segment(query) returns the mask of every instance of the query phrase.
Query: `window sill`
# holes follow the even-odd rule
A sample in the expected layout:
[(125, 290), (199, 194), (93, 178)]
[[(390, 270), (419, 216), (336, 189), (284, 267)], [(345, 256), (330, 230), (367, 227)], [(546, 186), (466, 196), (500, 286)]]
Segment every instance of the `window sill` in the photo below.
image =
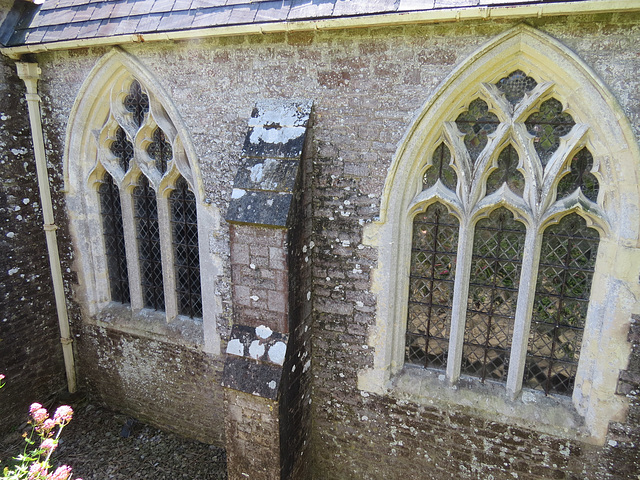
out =
[(130, 306), (112, 302), (95, 315), (84, 321), (97, 326), (153, 340), (183, 346), (188, 348), (201, 350), (204, 345), (203, 320), (181, 316), (177, 317), (170, 322), (166, 322), (166, 313), (148, 309), (142, 309), (138, 311), (132, 311)]
[(595, 441), (585, 427), (584, 420), (578, 413), (572, 403), (572, 397), (545, 395), (541, 392), (525, 389), (514, 399), (509, 398), (503, 384), (488, 382), (482, 383), (475, 378), (463, 376), (456, 385), (450, 385), (444, 376), (444, 372), (406, 365), (392, 380), (387, 391), (389, 395), (400, 400), (407, 401), (427, 406), (440, 407), (445, 411), (456, 405), (464, 412), (483, 418), (488, 421), (505, 423), (559, 437), (591, 443)]

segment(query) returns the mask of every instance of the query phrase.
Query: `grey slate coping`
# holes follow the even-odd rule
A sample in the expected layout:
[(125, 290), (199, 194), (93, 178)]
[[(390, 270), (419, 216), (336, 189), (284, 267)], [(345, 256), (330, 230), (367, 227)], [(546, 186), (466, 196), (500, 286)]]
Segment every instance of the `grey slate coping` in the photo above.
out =
[(288, 340), (288, 335), (272, 331), (266, 327), (250, 327), (237, 324), (233, 326), (227, 349), (222, 381), (222, 386), (266, 398), (277, 399)]
[(242, 152), (242, 161), (235, 178), (231, 199), (225, 219), (230, 223), (237, 223), (284, 228), (288, 226), (289, 215), (294, 197), (294, 191), (298, 175), (312, 109), (312, 102), (307, 100), (287, 100), (277, 99), (258, 102), (252, 112)]
[[(365, 15), (370, 15), (480, 6), (517, 5), (531, 3), (544, 3), (545, 0), (47, 0), (40, 6), (21, 0), (16, 0), (13, 10), (0, 28), (0, 42), (5, 46), (33, 45), (84, 38), (98, 38), (118, 35), (184, 31), (214, 27), (288, 21), (316, 20)], [(99, 28), (94, 27), (99, 20), (101, 24)]]

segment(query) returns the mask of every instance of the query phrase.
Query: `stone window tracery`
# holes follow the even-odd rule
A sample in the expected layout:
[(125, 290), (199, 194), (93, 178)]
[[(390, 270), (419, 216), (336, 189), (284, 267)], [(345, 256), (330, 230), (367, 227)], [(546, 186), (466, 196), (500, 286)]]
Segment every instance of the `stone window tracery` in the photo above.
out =
[(414, 218), (406, 334), (405, 363), (443, 370), (452, 383), (462, 375), (504, 383), (512, 394), (524, 387), (556, 394), (571, 394), (575, 380), (598, 245), (600, 235), (590, 225), (607, 223), (598, 202), (599, 182), (592, 172), (593, 156), (582, 140), (589, 127), (577, 124), (555, 95), (552, 82), (541, 82), (517, 69), (494, 84), (481, 84), (480, 92), (453, 121), (444, 122), (441, 139), (428, 159), (416, 208), (420, 211)]
[(203, 314), (200, 278), (197, 207), (196, 198), (188, 181), (192, 176), (176, 131), (163, 108), (135, 78), (114, 84), (111, 90), (109, 116), (98, 134), (98, 166), (93, 170), (100, 179), (98, 188), (107, 273), (112, 301), (130, 305), (135, 310), (145, 308), (165, 313), (168, 320), (180, 315), (201, 319)]

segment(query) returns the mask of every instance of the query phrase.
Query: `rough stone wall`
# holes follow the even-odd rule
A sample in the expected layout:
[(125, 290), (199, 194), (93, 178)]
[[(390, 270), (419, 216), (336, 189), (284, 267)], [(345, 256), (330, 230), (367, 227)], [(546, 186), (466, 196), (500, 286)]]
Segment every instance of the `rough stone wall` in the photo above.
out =
[(90, 393), (97, 395), (108, 405), (146, 423), (208, 443), (223, 445), (224, 438), (223, 429), (224, 419), (222, 390), (219, 386), (222, 366), (219, 360), (184, 346), (146, 338), (114, 329), (85, 324), (81, 328), (78, 344), (81, 376)]
[(6, 375), (6, 387), (0, 391), (0, 431), (8, 431), (26, 420), (29, 404), (35, 401), (44, 401), (67, 387), (61, 346), (45, 239), (27, 107), (24, 99), (25, 87), (17, 76), (14, 63), (3, 56), (0, 63), (0, 313), (0, 372)]
[[(439, 83), (479, 46), (514, 24), (486, 22), (240, 37), (159, 45), (132, 45), (124, 47), (156, 75), (176, 103), (195, 143), (208, 196), (226, 212), (247, 123), (255, 99), (279, 97), (313, 99), (315, 105), (314, 154), (311, 176), (313, 234), (306, 243), (312, 267), (313, 333), (312, 455), (314, 479), (366, 479), (397, 478), (399, 471), (420, 471), (424, 478), (565, 478), (605, 478), (604, 456), (618, 465), (610, 478), (625, 478), (625, 469), (637, 461), (637, 453), (570, 442), (477, 417), (453, 407), (445, 411), (359, 392), (356, 385), (358, 371), (371, 365), (371, 352), (366, 348), (376, 310), (370, 275), (378, 254), (362, 244), (362, 226), (379, 216), (379, 200), (392, 157), (412, 120)], [(532, 22), (534, 26), (548, 32), (573, 49), (613, 92), (636, 132), (640, 135), (640, 52), (639, 15), (578, 16)], [(93, 64), (105, 50), (98, 49), (73, 53), (54, 53), (38, 56), (49, 86), (52, 116), (51, 134), (62, 134), (76, 93)], [(223, 344), (229, 333), (230, 291), (221, 287), (220, 292), (225, 309), (219, 323)], [(631, 415), (619, 428), (638, 429), (637, 417)], [(227, 262), (221, 285), (232, 285)], [(110, 343), (102, 336), (96, 340), (107, 349)], [(115, 381), (119, 374), (113, 369), (109, 378)], [(147, 414), (152, 415), (153, 402), (149, 402)], [(116, 348), (113, 359), (122, 354)]]

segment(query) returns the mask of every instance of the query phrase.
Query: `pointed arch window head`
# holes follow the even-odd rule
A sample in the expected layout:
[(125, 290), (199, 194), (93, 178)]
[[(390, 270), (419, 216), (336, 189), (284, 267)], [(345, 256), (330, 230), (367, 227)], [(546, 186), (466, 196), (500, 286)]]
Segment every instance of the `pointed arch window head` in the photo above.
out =
[(154, 131), (152, 136), (153, 140), (147, 147), (147, 153), (155, 162), (155, 166), (160, 172), (162, 174), (166, 173), (168, 165), (172, 158), (173, 154), (172, 148), (161, 128), (157, 127)]
[(594, 202), (598, 199), (599, 185), (598, 181), (594, 175), (590, 173), (593, 166), (593, 157), (587, 148), (583, 148), (572, 158), (570, 166), (570, 172), (563, 176), (558, 184), (558, 199), (565, 198), (579, 188), (585, 197)]
[(519, 162), (519, 157), (517, 152), (513, 146), (509, 145), (501, 151), (498, 160), (498, 168), (491, 173), (487, 180), (487, 186), (486, 190), (487, 196), (497, 190), (505, 183), (516, 195), (522, 196), (524, 191), (524, 177), (517, 169)]
[(476, 99), (471, 102), (467, 111), (459, 115), (455, 121), (460, 131), (465, 134), (464, 141), (466, 147), (472, 160), (475, 161), (487, 144), (488, 136), (496, 131), (500, 122), (497, 116), (493, 113), (489, 111), (487, 103), (481, 99)]
[(528, 132), (534, 136), (534, 147), (543, 165), (546, 165), (553, 153), (558, 149), (560, 142), (560, 138), (568, 134), (575, 124), (573, 119), (570, 114), (563, 112), (563, 106), (561, 102), (554, 98), (541, 102), (539, 111), (530, 115), (525, 122)]
[(119, 126), (116, 131), (116, 139), (111, 143), (110, 150), (113, 155), (118, 158), (119, 163), (124, 172), (128, 172), (130, 163), (134, 155), (134, 146), (128, 138), (124, 129)]
[(528, 92), (534, 89), (537, 85), (536, 80), (528, 76), (522, 70), (516, 70), (498, 81), (496, 85), (500, 91), (504, 94), (506, 99), (514, 106), (520, 102)]
[(141, 126), (145, 118), (145, 116), (149, 111), (149, 98), (146, 93), (144, 93), (140, 84), (137, 80), (133, 80), (130, 89), (129, 93), (125, 98), (123, 103), (126, 110), (132, 114), (135, 123), (137, 127)]
[(441, 143), (434, 152), (432, 158), (432, 164), (428, 169), (423, 176), (423, 188), (433, 187), (438, 179), (442, 182), (444, 186), (453, 191), (455, 191), (457, 183), (457, 176), (454, 169), (450, 166), (451, 158), (451, 154), (449, 148), (443, 143)]
[[(523, 387), (556, 394), (571, 393), (575, 379), (598, 238), (577, 214), (567, 212), (584, 206), (584, 198), (573, 194), (578, 190), (591, 202), (597, 202), (599, 183), (591, 171), (594, 163), (590, 152), (584, 147), (568, 158), (569, 152), (575, 152), (580, 136), (566, 137), (576, 124), (557, 99), (539, 100), (553, 85), (548, 81), (543, 89), (536, 89), (537, 81), (520, 70), (515, 70), (495, 84), (512, 106), (499, 101), (491, 102), (501, 111), (489, 112), (488, 103), (479, 97), (471, 101), (467, 110), (455, 119), (458, 130), (465, 134), (463, 142), (453, 142), (451, 149), (440, 139), (423, 176), (423, 190), (432, 187), (439, 181), (452, 192), (435, 191), (415, 198), (416, 203), (438, 201), (413, 219), (405, 344), (405, 363), (445, 371), (451, 381), (457, 381), (460, 375), (506, 384), (514, 395)], [(598, 221), (602, 220), (602, 210), (596, 204), (583, 213)], [(532, 96), (528, 111), (515, 113), (514, 104), (521, 104), (526, 95)], [(567, 138), (562, 157), (554, 158), (552, 167), (545, 167), (560, 146), (562, 137)], [(546, 228), (550, 215), (566, 215), (557, 225)], [(530, 327), (532, 332), (528, 345), (522, 339)], [(534, 135), (534, 142), (528, 142), (524, 130)], [(496, 93), (490, 88), (485, 88), (488, 97)], [(456, 176), (456, 171), (467, 173), (464, 178)], [(525, 195), (525, 185), (532, 185), (531, 190)], [(458, 219), (447, 212), (456, 210)], [(458, 180), (465, 184), (456, 189)], [(514, 351), (514, 337), (519, 342)]]

